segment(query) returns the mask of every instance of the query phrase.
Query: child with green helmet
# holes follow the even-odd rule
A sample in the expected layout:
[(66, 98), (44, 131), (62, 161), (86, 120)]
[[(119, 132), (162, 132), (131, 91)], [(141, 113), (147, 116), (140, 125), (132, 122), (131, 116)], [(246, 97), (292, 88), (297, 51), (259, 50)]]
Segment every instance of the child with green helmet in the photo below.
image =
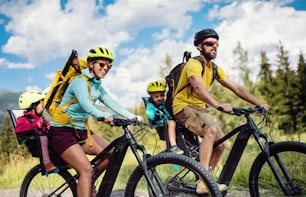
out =
[(38, 129), (39, 136), (41, 145), (43, 162), (45, 171), (50, 172), (56, 169), (55, 165), (51, 161), (49, 155), (48, 146), (48, 142), (47, 133), (50, 126), (49, 122), (43, 118), (44, 104), (43, 100), (44, 100), (45, 95), (39, 92), (35, 91), (26, 91), (20, 95), (19, 100), (19, 104), (20, 108), (25, 110), (24, 115), (17, 119), (16, 128), (15, 127), (16, 133), (20, 133), (29, 130), (34, 129)]

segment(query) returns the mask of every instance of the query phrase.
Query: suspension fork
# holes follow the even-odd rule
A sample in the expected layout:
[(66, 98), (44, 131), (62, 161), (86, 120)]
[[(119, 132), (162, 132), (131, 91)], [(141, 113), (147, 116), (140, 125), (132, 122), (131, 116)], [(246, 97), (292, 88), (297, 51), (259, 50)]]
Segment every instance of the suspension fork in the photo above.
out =
[[(278, 154), (276, 154), (273, 156), (275, 160), (275, 162), (272, 161), (270, 151), (270, 147), (275, 143), (270, 141), (267, 135), (263, 133), (259, 133), (258, 135), (255, 135), (255, 138), (265, 156), (267, 162), (272, 171), (284, 194), (289, 195), (295, 194), (295, 191), (289, 188), (290, 187), (294, 187), (293, 181), (291, 176), (283, 163), (280, 158)], [(284, 176), (286, 180), (286, 183), (283, 179), (281, 175), (277, 169), (278, 166), (280, 170), (280, 171)], [(265, 141), (264, 145), (260, 142), (260, 138), (263, 138)]]
[[(166, 190), (164, 189), (162, 181), (159, 176), (155, 169), (153, 167), (152, 171), (148, 171), (147, 164), (147, 158), (150, 157), (150, 154), (147, 154), (145, 149), (144, 146), (140, 145), (139, 145), (136, 143), (131, 145), (132, 152), (133, 152), (138, 162), (144, 173), (146, 179), (148, 183), (150, 189), (154, 196), (159, 196), (159, 194), (153, 182), (153, 179), (155, 179), (158, 184), (160, 189), (161, 189), (162, 193), (166, 193)], [(142, 160), (141, 157), (137, 150), (140, 150), (142, 153)]]

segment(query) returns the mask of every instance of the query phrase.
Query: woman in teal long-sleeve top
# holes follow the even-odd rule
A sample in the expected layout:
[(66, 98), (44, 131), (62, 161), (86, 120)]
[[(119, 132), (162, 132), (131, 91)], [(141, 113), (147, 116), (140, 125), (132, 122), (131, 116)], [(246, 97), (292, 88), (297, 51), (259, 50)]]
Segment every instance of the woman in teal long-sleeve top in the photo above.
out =
[[(81, 75), (75, 77), (66, 90), (60, 105), (63, 109), (57, 117), (60, 118), (53, 117), (51, 121), (51, 127), (49, 133), (50, 144), (55, 152), (59, 155), (71, 166), (76, 169), (79, 174), (77, 189), (78, 196), (87, 197), (95, 195), (95, 191), (93, 187), (92, 178), (91, 166), (86, 154), (96, 155), (102, 151), (109, 143), (104, 139), (91, 131), (88, 124), (88, 119), (89, 115), (98, 118), (105, 118), (105, 123), (111, 123), (113, 120), (113, 115), (109, 112), (103, 112), (96, 108), (94, 104), (98, 100), (116, 113), (129, 119), (136, 118), (142, 119), (142, 118), (131, 113), (109, 96), (102, 85), (101, 79), (105, 77), (112, 65), (111, 64), (114, 59), (112, 52), (106, 48), (100, 47), (96, 47), (89, 51), (87, 59), (88, 68), (83, 70)], [(101, 172), (107, 167), (111, 153), (109, 153), (108, 157), (101, 162), (98, 167)], [(77, 102), (74, 102), (70, 105), (65, 105), (70, 102), (75, 98)]]

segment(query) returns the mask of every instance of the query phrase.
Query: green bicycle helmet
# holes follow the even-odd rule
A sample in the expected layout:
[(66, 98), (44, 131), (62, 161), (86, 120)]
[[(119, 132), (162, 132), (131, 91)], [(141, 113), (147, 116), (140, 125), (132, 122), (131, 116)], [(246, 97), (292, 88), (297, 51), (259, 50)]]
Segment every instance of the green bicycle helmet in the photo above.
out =
[(204, 29), (200, 31), (195, 34), (194, 39), (194, 46), (198, 46), (198, 44), (202, 42), (205, 39), (209, 37), (212, 37), (217, 39), (218, 41), (219, 39), (219, 35), (217, 33), (214, 29)]
[(112, 62), (113, 62), (115, 58), (114, 57), (112, 53), (109, 49), (102, 47), (96, 47), (91, 49), (90, 49), (87, 56), (87, 60), (91, 60), (100, 59), (102, 58), (110, 60)]
[(155, 92), (165, 92), (166, 88), (164, 84), (160, 81), (152, 81), (154, 82), (150, 82), (148, 85), (147, 90), (148, 94)]
[(36, 103), (41, 100), (44, 99), (45, 95), (37, 91), (27, 91), (23, 93), (22, 93), (19, 98), (19, 107), (22, 109), (29, 109), (32, 105), (32, 104)]

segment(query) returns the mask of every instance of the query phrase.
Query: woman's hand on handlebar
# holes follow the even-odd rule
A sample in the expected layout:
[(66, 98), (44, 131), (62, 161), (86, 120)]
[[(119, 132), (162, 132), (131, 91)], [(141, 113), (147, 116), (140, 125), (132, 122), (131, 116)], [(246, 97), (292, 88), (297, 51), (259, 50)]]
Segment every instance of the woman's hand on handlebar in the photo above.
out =
[(142, 123), (144, 120), (142, 116), (136, 116), (135, 119), (136, 120)]
[(108, 116), (110, 117), (106, 117), (104, 120), (105, 123), (110, 124), (112, 123), (114, 119), (113, 120), (113, 116)]

